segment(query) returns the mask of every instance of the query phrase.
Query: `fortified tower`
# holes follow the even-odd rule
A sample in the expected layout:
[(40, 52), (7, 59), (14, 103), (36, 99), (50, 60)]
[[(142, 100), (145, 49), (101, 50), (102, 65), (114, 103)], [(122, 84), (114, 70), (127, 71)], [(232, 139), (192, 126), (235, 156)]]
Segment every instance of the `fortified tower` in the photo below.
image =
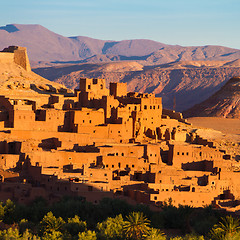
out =
[[(21, 66), (22, 67), (27, 71), (31, 71), (31, 69), (28, 56), (27, 53), (27, 51), (25, 47), (14, 46), (10, 46), (7, 48), (3, 49), (2, 53), (4, 53), (3, 57)], [(1, 55), (0, 53), (0, 58), (2, 61)], [(7, 54), (7, 58), (6, 58), (6, 54)]]

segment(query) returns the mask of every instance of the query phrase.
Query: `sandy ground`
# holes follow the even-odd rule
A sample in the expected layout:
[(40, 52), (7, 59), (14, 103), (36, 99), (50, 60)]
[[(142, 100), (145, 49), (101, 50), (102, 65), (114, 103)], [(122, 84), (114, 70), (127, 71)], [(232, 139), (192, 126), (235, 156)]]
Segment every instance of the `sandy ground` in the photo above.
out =
[(188, 121), (189, 122), (193, 124), (193, 126), (199, 127), (210, 128), (223, 132), (225, 134), (232, 134), (239, 135), (240, 138), (240, 119), (231, 119), (225, 118), (207, 117), (192, 117), (194, 118), (189, 118)]
[(218, 145), (219, 149), (226, 150), (226, 153), (236, 157), (234, 158), (239, 161), (240, 161), (240, 119), (228, 119), (224, 118), (206, 117), (193, 117), (195, 118), (190, 118), (189, 117), (188, 122), (192, 123), (193, 127), (201, 128), (197, 130), (198, 135), (204, 138), (210, 139), (212, 140)]

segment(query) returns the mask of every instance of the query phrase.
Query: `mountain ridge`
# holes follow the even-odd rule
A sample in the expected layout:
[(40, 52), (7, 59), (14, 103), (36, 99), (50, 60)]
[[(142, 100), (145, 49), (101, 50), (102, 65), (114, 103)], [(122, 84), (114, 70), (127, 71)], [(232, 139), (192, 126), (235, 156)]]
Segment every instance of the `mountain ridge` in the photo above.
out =
[(219, 90), (204, 101), (196, 105), (184, 112), (184, 116), (189, 117), (214, 117), (235, 118), (239, 118), (240, 120), (240, 74), (238, 77), (234, 77), (227, 81)]
[(240, 50), (221, 46), (208, 45), (204, 46), (195, 46), (185, 47), (178, 45), (171, 45), (147, 39), (134, 39), (117, 41), (109, 40), (101, 40), (92, 38), (85, 36), (81, 36), (65, 37), (59, 34), (55, 33), (40, 25), (36, 24), (10, 24), (5, 26), (0, 27), (0, 49), (10, 45), (17, 45), (27, 47), (30, 60), (35, 66), (39, 66), (39, 62), (52, 62), (53, 65), (57, 63), (75, 61), (90, 62), (97, 63), (107, 61), (117, 61), (128, 60), (139, 61), (140, 64), (148, 66), (149, 65), (156, 65), (178, 61), (214, 60), (229, 61), (240, 59)]

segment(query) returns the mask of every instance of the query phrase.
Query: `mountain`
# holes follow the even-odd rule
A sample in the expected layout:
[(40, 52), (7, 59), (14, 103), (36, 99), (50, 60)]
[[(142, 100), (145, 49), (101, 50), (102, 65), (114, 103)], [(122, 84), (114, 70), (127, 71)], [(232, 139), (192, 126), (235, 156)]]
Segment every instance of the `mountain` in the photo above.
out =
[(234, 77), (229, 80), (225, 85), (221, 87), (222, 88), (206, 100), (203, 102), (194, 106), (190, 109), (184, 112), (184, 116), (189, 117), (195, 116), (204, 117), (214, 117), (235, 118), (239, 118), (240, 120), (240, 77)]
[(40, 25), (12, 24), (0, 27), (0, 49), (10, 45), (19, 45), (25, 47), (27, 47), (30, 60), (35, 66), (51, 65), (55, 65), (59, 63), (69, 62), (84, 63), (88, 62), (93, 63), (117, 61), (137, 61), (144, 66), (164, 64), (172, 62), (181, 61), (234, 61), (240, 58), (240, 50), (219, 46), (184, 47), (177, 45), (169, 45), (154, 41), (145, 39), (125, 40), (120, 41), (100, 40), (82, 36), (70, 37), (64, 37), (49, 30)]
[(78, 87), (79, 79), (81, 77), (94, 78), (105, 78), (108, 85), (109, 81), (118, 82), (127, 82), (128, 86), (128, 91), (146, 92), (149, 93), (153, 92), (158, 96), (162, 96), (164, 108), (173, 108), (173, 99), (176, 98), (176, 110), (181, 111), (185, 110), (200, 102), (204, 101), (220, 88), (227, 80), (234, 76), (240, 76), (240, 66), (235, 63), (235, 67), (228, 66), (228, 62), (224, 61), (190, 61), (178, 62), (154, 66), (144, 66), (137, 62), (129, 61), (131, 62), (124, 61), (126, 62), (119, 62), (77, 64), (66, 65), (44, 68), (38, 68), (33, 70), (38, 74), (50, 80), (63, 84), (69, 88), (73, 89)]

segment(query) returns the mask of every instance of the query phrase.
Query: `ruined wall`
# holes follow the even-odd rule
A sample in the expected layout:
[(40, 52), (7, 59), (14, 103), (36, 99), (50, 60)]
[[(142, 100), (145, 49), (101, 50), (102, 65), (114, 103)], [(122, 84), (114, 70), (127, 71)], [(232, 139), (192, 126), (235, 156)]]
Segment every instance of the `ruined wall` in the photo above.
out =
[(27, 51), (25, 47), (13, 46), (9, 46), (9, 47), (4, 49), (0, 54), (0, 62), (9, 63), (15, 63), (19, 65), (27, 71), (31, 71), (31, 69), (29, 59), (27, 53)]

